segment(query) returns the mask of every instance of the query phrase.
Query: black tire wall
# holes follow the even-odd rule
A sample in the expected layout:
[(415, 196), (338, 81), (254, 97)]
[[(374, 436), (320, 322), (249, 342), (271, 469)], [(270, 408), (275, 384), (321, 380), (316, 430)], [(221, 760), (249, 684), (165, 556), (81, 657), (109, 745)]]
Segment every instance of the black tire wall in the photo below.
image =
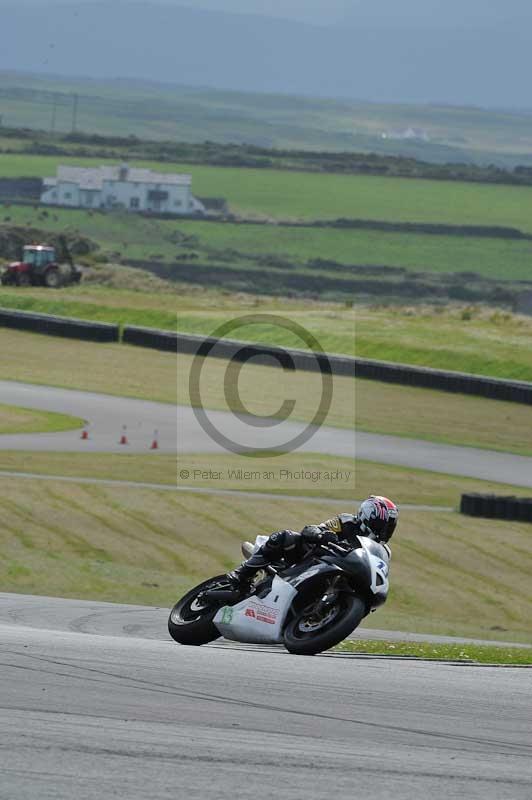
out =
[(532, 498), (509, 496), (500, 496), (492, 494), (468, 493), (461, 496), (460, 512), (469, 516), (525, 522), (532, 522)]
[(119, 342), (119, 326), (111, 324), (92, 322), (75, 319), (65, 318), (48, 315), (0, 309), (0, 326), (37, 333), (98, 342)]
[(342, 375), (417, 387), (532, 405), (532, 383), (499, 379), (456, 372), (330, 354), (316, 357), (313, 353), (304, 350), (280, 348), (228, 339), (218, 340), (208, 337), (135, 327), (125, 326), (123, 338), (124, 343), (193, 355), (205, 353), (210, 356), (227, 359), (246, 360), (253, 354), (254, 363), (259, 363), (262, 356), (266, 365), (272, 365), (272, 355), (280, 363), (289, 355), (296, 369), (308, 371), (328, 371), (327, 361), (333, 375)]
[[(270, 365), (276, 361), (282, 366), (288, 361), (298, 370), (330, 372), (334, 375), (346, 376), (482, 397), (523, 404), (532, 405), (532, 382), (505, 380), (456, 372), (329, 354), (315, 354), (304, 350), (282, 348), (227, 339), (219, 341), (207, 337), (133, 326), (125, 326), (122, 341), (127, 344), (177, 353), (206, 355), (214, 357), (244, 361), (253, 356), (255, 362)], [(119, 325), (91, 322), (42, 314), (37, 314), (0, 308), (0, 326), (39, 333), (100, 342), (120, 342)]]

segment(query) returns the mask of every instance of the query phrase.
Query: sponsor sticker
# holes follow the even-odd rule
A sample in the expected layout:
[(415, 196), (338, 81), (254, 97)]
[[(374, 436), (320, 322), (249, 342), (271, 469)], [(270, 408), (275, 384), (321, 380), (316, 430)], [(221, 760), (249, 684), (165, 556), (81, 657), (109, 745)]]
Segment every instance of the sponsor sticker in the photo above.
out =
[(260, 622), (271, 624), (275, 624), (278, 616), (278, 610), (262, 604), (253, 603), (245, 609), (245, 616), (253, 618)]
[(230, 624), (232, 622), (233, 618), (233, 608), (228, 606), (227, 606), (223, 608), (222, 618), (221, 622), (226, 624)]

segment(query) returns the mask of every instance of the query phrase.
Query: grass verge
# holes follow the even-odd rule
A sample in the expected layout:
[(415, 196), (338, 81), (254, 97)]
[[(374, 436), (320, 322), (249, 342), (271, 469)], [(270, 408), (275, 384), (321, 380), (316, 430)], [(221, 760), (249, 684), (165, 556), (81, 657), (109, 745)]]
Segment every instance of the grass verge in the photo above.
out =
[(430, 660), (446, 660), (470, 663), (514, 665), (532, 665), (532, 648), (506, 648), (499, 646), (460, 644), (417, 643), (396, 641), (348, 640), (343, 642), (335, 648), (336, 652), (347, 653), (390, 656), (397, 657), (405, 656)]
[(0, 404), (0, 434), (37, 433), (48, 433), (72, 430), (82, 427), (84, 420), (72, 416), (51, 412), (46, 412)]
[[(260, 470), (278, 470), (283, 466), (292, 470), (335, 469), (353, 472), (346, 484), (340, 488), (324, 480), (316, 485), (310, 478), (304, 481), (297, 478), (265, 481), (262, 477), (236, 479), (228, 476), (229, 469), (250, 469), (250, 459), (232, 455), (205, 454), (180, 457), (165, 455), (139, 455), (117, 454), (0, 451), (0, 473), (11, 471), (47, 476), (129, 481), (192, 488), (234, 490), (337, 498), (348, 511), (353, 501), (377, 492), (390, 496), (401, 506), (405, 504), (458, 508), (461, 492), (473, 492), (503, 494), (513, 493), (517, 496), (529, 496), (530, 489), (449, 475), (359, 460), (354, 464), (348, 459), (309, 454), (283, 456), (280, 464), (278, 459), (261, 459)], [(194, 476), (193, 469), (210, 470), (223, 473), (220, 478)], [(188, 479), (178, 477), (178, 471), (188, 469), (191, 473)]]
[[(325, 519), (340, 510), (335, 503), (278, 498), (275, 503), (255, 497), (227, 497), (126, 487), (56, 483), (36, 479), (20, 480), (3, 476), (0, 500), (0, 584), (4, 591), (170, 606), (184, 590), (205, 577), (225, 571), (240, 560), (239, 544), (244, 538), (286, 527), (299, 528), (304, 524)], [(371, 619), (379, 628), (529, 643), (532, 611), (532, 542), (529, 525), (491, 520), (476, 520), (444, 512), (403, 511), (400, 528), (393, 542), (392, 587), (388, 604)], [(520, 593), (515, 593), (516, 572), (520, 581)]]

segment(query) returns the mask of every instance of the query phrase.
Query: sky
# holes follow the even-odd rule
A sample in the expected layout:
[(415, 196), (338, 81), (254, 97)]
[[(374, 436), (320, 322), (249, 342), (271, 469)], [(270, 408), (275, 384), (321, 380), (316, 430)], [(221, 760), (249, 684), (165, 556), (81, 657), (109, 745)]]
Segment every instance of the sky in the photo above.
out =
[[(312, 24), (326, 26), (338, 24), (361, 5), (367, 4), (367, 0), (270, 0), (266, 3), (262, 0), (151, 0), (159, 4), (236, 13), (250, 14), (295, 20)], [(21, 5), (48, 5), (51, 0), (20, 0)], [(4, 5), (11, 5), (13, 0), (0, 0), (0, 8)], [(76, 2), (93, 2), (93, 0), (76, 0)], [(117, 4), (117, 0), (107, 0), (111, 4)]]
[(172, 0), (0, 0), (0, 69), (96, 77), (127, 77), (243, 91), (309, 95), (387, 102), (437, 103), (512, 108), (532, 108), (530, 77), (532, 70), (532, 0), (295, 0)]
[[(390, 23), (400, 28), (408, 26), (423, 27), (429, 23), (449, 28), (477, 25), (481, 28), (495, 24), (508, 25), (517, 29), (520, 25), (532, 23), (532, 0), (270, 0), (266, 3), (262, 0), (148, 0), (157, 4), (264, 16), (289, 19), (321, 26), (343, 26), (356, 27), (358, 22), (375, 20), (376, 25), (385, 18)], [(19, 0), (20, 5), (47, 5), (54, 0)], [(106, 0), (110, 6), (126, 2), (138, 2), (138, 0)], [(0, 0), (0, 5), (12, 5), (12, 0)], [(94, 0), (75, 0), (75, 2), (94, 2)]]

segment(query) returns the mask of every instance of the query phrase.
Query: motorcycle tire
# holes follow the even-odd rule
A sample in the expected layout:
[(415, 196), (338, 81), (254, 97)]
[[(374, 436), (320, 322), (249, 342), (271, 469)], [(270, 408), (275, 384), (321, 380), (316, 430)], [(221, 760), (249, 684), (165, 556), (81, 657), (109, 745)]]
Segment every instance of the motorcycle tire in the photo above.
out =
[(308, 607), (300, 611), (290, 620), (285, 629), (283, 636), (286, 649), (292, 654), (305, 655), (314, 655), (329, 649), (344, 640), (360, 623), (366, 614), (366, 604), (359, 598), (349, 594), (341, 593), (338, 598), (337, 602), (339, 606), (337, 614), (327, 623), (317, 630), (305, 629), (305, 623), (310, 619)]
[(175, 604), (170, 613), (168, 621), (168, 629), (171, 637), (180, 644), (198, 646), (202, 645), (219, 638), (221, 634), (212, 621), (220, 606), (211, 604), (202, 605), (195, 602), (197, 597), (201, 592), (218, 584), (224, 582), (225, 575), (218, 575), (200, 584), (189, 591)]

